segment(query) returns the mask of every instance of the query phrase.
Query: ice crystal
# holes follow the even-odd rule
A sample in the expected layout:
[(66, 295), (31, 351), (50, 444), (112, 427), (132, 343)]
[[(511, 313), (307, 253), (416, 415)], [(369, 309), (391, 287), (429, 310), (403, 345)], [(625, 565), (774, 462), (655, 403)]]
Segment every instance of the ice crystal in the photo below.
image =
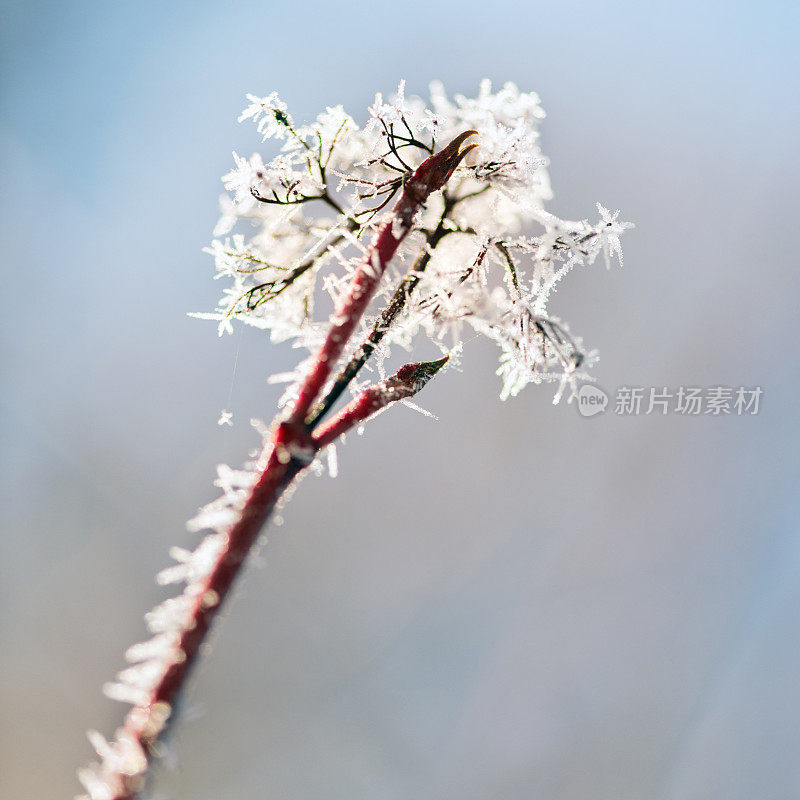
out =
[(147, 765), (146, 754), (135, 738), (126, 733), (123, 729), (118, 729), (114, 742), (109, 742), (97, 731), (88, 731), (87, 736), (101, 761), (78, 771), (78, 777), (87, 792), (78, 800), (110, 800), (122, 790), (121, 780), (125, 780), (128, 786), (138, 786)]
[[(598, 203), (599, 222), (562, 220), (546, 210), (544, 205), (552, 196), (546, 158), (540, 149), (540, 125), (545, 116), (538, 96), (508, 83), (496, 90), (484, 79), (476, 97), (448, 96), (440, 82), (431, 84), (429, 102), (407, 94), (402, 80), (393, 95), (376, 94), (363, 128), (340, 106), (327, 108), (313, 123), (297, 127), (278, 95), (247, 96), (249, 104), (239, 119), (253, 121), (264, 139), (279, 139), (281, 149), (267, 162), (257, 153), (246, 159), (234, 153), (234, 169), (222, 179), (227, 190), (217, 231), (231, 232), (241, 220), (251, 232), (213, 241), (208, 250), (214, 257), (218, 277), (227, 281), (216, 311), (197, 315), (218, 321), (220, 334), (232, 331), (233, 319), (270, 332), (273, 341), (289, 341), (312, 352), (316, 349), (373, 231), (385, 218), (406, 177), (423, 159), (463, 131), (476, 130), (478, 144), (444, 189), (421, 210), (374, 302), (386, 304), (409, 265), (425, 251), (430, 256), (414, 292), (383, 334), (376, 356), (381, 361), (396, 347), (410, 349), (419, 335), (453, 347), (463, 340), (465, 325), (496, 342), (500, 350), (501, 399), (514, 396), (527, 384), (555, 381), (569, 400), (591, 362), (580, 341), (548, 313), (548, 301), (561, 279), (577, 266), (592, 264), (601, 253), (607, 265), (622, 258), (620, 236), (630, 225)], [(209, 527), (219, 527), (219, 522), (208, 518)], [(302, 365), (288, 379), (302, 375)], [(291, 385), (283, 401), (293, 398)]]

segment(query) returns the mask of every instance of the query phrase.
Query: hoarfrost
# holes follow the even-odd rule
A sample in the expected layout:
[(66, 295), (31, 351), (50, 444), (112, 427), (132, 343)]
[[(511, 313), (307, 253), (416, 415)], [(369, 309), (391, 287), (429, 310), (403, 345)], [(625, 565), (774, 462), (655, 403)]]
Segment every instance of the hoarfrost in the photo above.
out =
[[(411, 223), (412, 232), (399, 257), (414, 259), (413, 249), (427, 248), (433, 255), (414, 295), (383, 336), (379, 356), (388, 357), (393, 347), (409, 348), (418, 335), (454, 346), (463, 341), (465, 325), (498, 343), (500, 351), (501, 398), (513, 396), (529, 383), (556, 382), (558, 398), (586, 376), (587, 354), (568, 353), (571, 347), (548, 338), (556, 329), (524, 323), (525, 314), (549, 320), (548, 303), (561, 280), (576, 267), (592, 264), (601, 253), (606, 264), (622, 259), (620, 235), (632, 226), (598, 203), (599, 222), (561, 220), (544, 207), (552, 196), (546, 155), (541, 151), (539, 130), (545, 115), (539, 96), (507, 82), (497, 89), (484, 79), (476, 96), (448, 96), (441, 83), (431, 83), (428, 102), (407, 94), (404, 80), (391, 95), (376, 94), (363, 129), (340, 107), (328, 108), (311, 125), (296, 127), (285, 105), (275, 93), (262, 97), (247, 95), (249, 104), (239, 119), (254, 121), (263, 137), (282, 140), (282, 152), (267, 164), (258, 156), (234, 156), (235, 168), (222, 179), (229, 192), (220, 224), (226, 233), (234, 229), (233, 217), (257, 228), (249, 239), (240, 232), (211, 244), (218, 276), (231, 281), (216, 311), (204, 316), (217, 320), (221, 332), (230, 331), (233, 318), (270, 331), (275, 341), (292, 340), (296, 346), (314, 352), (333, 315), (314, 316), (320, 292), (337, 308), (356, 266), (378, 275), (381, 265), (362, 262), (366, 243), (415, 166), (432, 151), (464, 131), (475, 130), (477, 144), (451, 178), (446, 191), (447, 207), (435, 196)], [(222, 510), (212, 509), (196, 525), (219, 530), (230, 520)], [(291, 383), (281, 402), (291, 402), (300, 369), (273, 377)], [(444, 232), (431, 249), (426, 238), (441, 217)], [(377, 299), (386, 303), (395, 289), (383, 282)], [(480, 265), (469, 267), (476, 249), (489, 247)], [(399, 238), (409, 222), (394, 217), (393, 234)], [(322, 269), (334, 261), (341, 270)], [(538, 225), (540, 233), (525, 233)], [(341, 212), (331, 221), (331, 210)]]

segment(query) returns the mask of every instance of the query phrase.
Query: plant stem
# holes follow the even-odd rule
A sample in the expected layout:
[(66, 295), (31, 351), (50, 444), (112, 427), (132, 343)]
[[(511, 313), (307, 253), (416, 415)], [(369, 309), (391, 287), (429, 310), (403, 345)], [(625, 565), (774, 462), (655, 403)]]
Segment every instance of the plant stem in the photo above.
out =
[(435, 361), (418, 364), (408, 364), (401, 368), (396, 375), (374, 386), (368, 387), (361, 395), (346, 406), (333, 418), (314, 433), (313, 439), (317, 447), (321, 448), (333, 442), (340, 436), (384, 408), (391, 403), (414, 395), (447, 363), (449, 355)]
[(306, 422), (308, 427), (313, 429), (329, 411), (372, 354), (405, 306), (408, 298), (419, 282), (431, 258), (433, 250), (450, 231), (446, 227), (447, 215), (453, 206), (446, 200), (444, 209), (436, 228), (426, 236), (425, 247), (401, 281), (388, 304), (379, 316), (367, 338), (336, 378), (332, 387), (324, 398), (314, 409)]
[(146, 702), (138, 703), (128, 712), (116, 738), (114, 756), (105, 758), (99, 776), (84, 776), (90, 796), (107, 800), (133, 800), (142, 787), (159, 739), (211, 627), (265, 524), (283, 493), (296, 476), (310, 465), (320, 448), (391, 402), (411, 396), (421, 389), (446, 360), (405, 366), (392, 378), (368, 389), (314, 437), (304, 421), (368, 304), (391, 257), (412, 226), (414, 216), (432, 193), (441, 189), (472, 144), (460, 150), (463, 141), (474, 133), (470, 131), (455, 138), (449, 145), (425, 160), (407, 181), (388, 221), (379, 228), (360, 267), (355, 272), (347, 295), (332, 322), (329, 332), (300, 388), (299, 395), (288, 417), (273, 425), (273, 435), (263, 454), (266, 464), (240, 510), (238, 519), (225, 531), (225, 545), (206, 578), (190, 592), (192, 600), (186, 623), (182, 626), (174, 654), (155, 686), (148, 692)]
[(290, 419), (299, 424), (304, 424), (312, 405), (322, 390), (349, 339), (367, 307), (388, 264), (400, 244), (412, 227), (414, 216), (432, 193), (442, 188), (465, 155), (475, 144), (460, 150), (461, 144), (476, 132), (468, 131), (459, 135), (443, 149), (423, 161), (406, 183), (389, 219), (380, 227), (353, 278), (341, 308), (337, 310), (325, 341), (301, 386)]

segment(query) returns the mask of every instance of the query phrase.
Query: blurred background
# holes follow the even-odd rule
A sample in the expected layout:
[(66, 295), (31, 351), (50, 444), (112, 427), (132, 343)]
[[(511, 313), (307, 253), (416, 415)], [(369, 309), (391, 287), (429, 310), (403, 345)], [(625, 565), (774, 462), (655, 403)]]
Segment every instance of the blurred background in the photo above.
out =
[[(377, 89), (389, 93), (403, 76), (414, 94), (439, 77), (451, 92), (474, 93), (482, 76), (539, 92), (548, 113), (542, 132), (560, 215), (594, 218), (598, 199), (638, 225), (625, 236), (625, 265), (607, 272), (601, 264), (570, 276), (550, 307), (600, 352), (599, 386), (762, 386), (758, 416), (580, 416), (541, 386), (500, 404), (495, 350), (473, 343), (465, 352), (464, 371), (433, 382), (418, 399), (439, 422), (398, 406), (340, 449), (340, 478), (307, 478), (246, 579), (195, 679), (175, 738), (176, 770), (160, 769), (153, 796), (164, 798), (545, 800), (789, 800), (800, 796), (800, 630), (797, 366), (792, 343), (798, 320), (797, 222), (800, 12), (796, 3), (405, 2), (393, 8), (374, 3), (48, 2), (3, 0), (0, 51), (0, 251), (3, 298), (0, 387), (0, 635), (0, 795), (5, 798), (65, 798), (79, 791), (74, 769), (91, 758), (86, 728), (112, 733), (125, 708), (104, 698), (99, 687), (121, 667), (124, 648), (145, 636), (142, 614), (166, 594), (152, 580), (172, 544), (192, 545), (183, 522), (217, 493), (210, 485), (217, 462), (240, 464), (257, 439), (247, 420), (271, 417), (279, 391), (264, 378), (294, 365), (294, 354), (249, 329), (219, 340), (215, 324), (188, 318), (185, 312), (212, 309), (220, 288), (206, 254), (231, 149), (249, 153), (261, 146), (253, 128), (235, 123), (246, 93), (280, 92), (298, 121), (340, 102), (359, 119)], [(215, 425), (224, 406), (235, 412), (233, 430)]]

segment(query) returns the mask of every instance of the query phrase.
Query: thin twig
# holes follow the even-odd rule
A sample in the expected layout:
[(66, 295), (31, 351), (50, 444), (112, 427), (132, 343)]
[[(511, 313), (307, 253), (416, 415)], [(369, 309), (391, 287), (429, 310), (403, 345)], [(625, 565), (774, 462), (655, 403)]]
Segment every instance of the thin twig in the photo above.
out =
[(369, 335), (339, 374), (324, 399), (316, 406), (307, 420), (308, 428), (314, 428), (329, 411), (365, 364), (404, 308), (410, 295), (418, 284), (432, 256), (432, 252), (441, 240), (451, 232), (447, 227), (448, 215), (453, 206), (453, 202), (445, 198), (445, 206), (436, 228), (426, 235), (425, 247), (409, 269), (395, 290), (390, 301), (375, 321)]

